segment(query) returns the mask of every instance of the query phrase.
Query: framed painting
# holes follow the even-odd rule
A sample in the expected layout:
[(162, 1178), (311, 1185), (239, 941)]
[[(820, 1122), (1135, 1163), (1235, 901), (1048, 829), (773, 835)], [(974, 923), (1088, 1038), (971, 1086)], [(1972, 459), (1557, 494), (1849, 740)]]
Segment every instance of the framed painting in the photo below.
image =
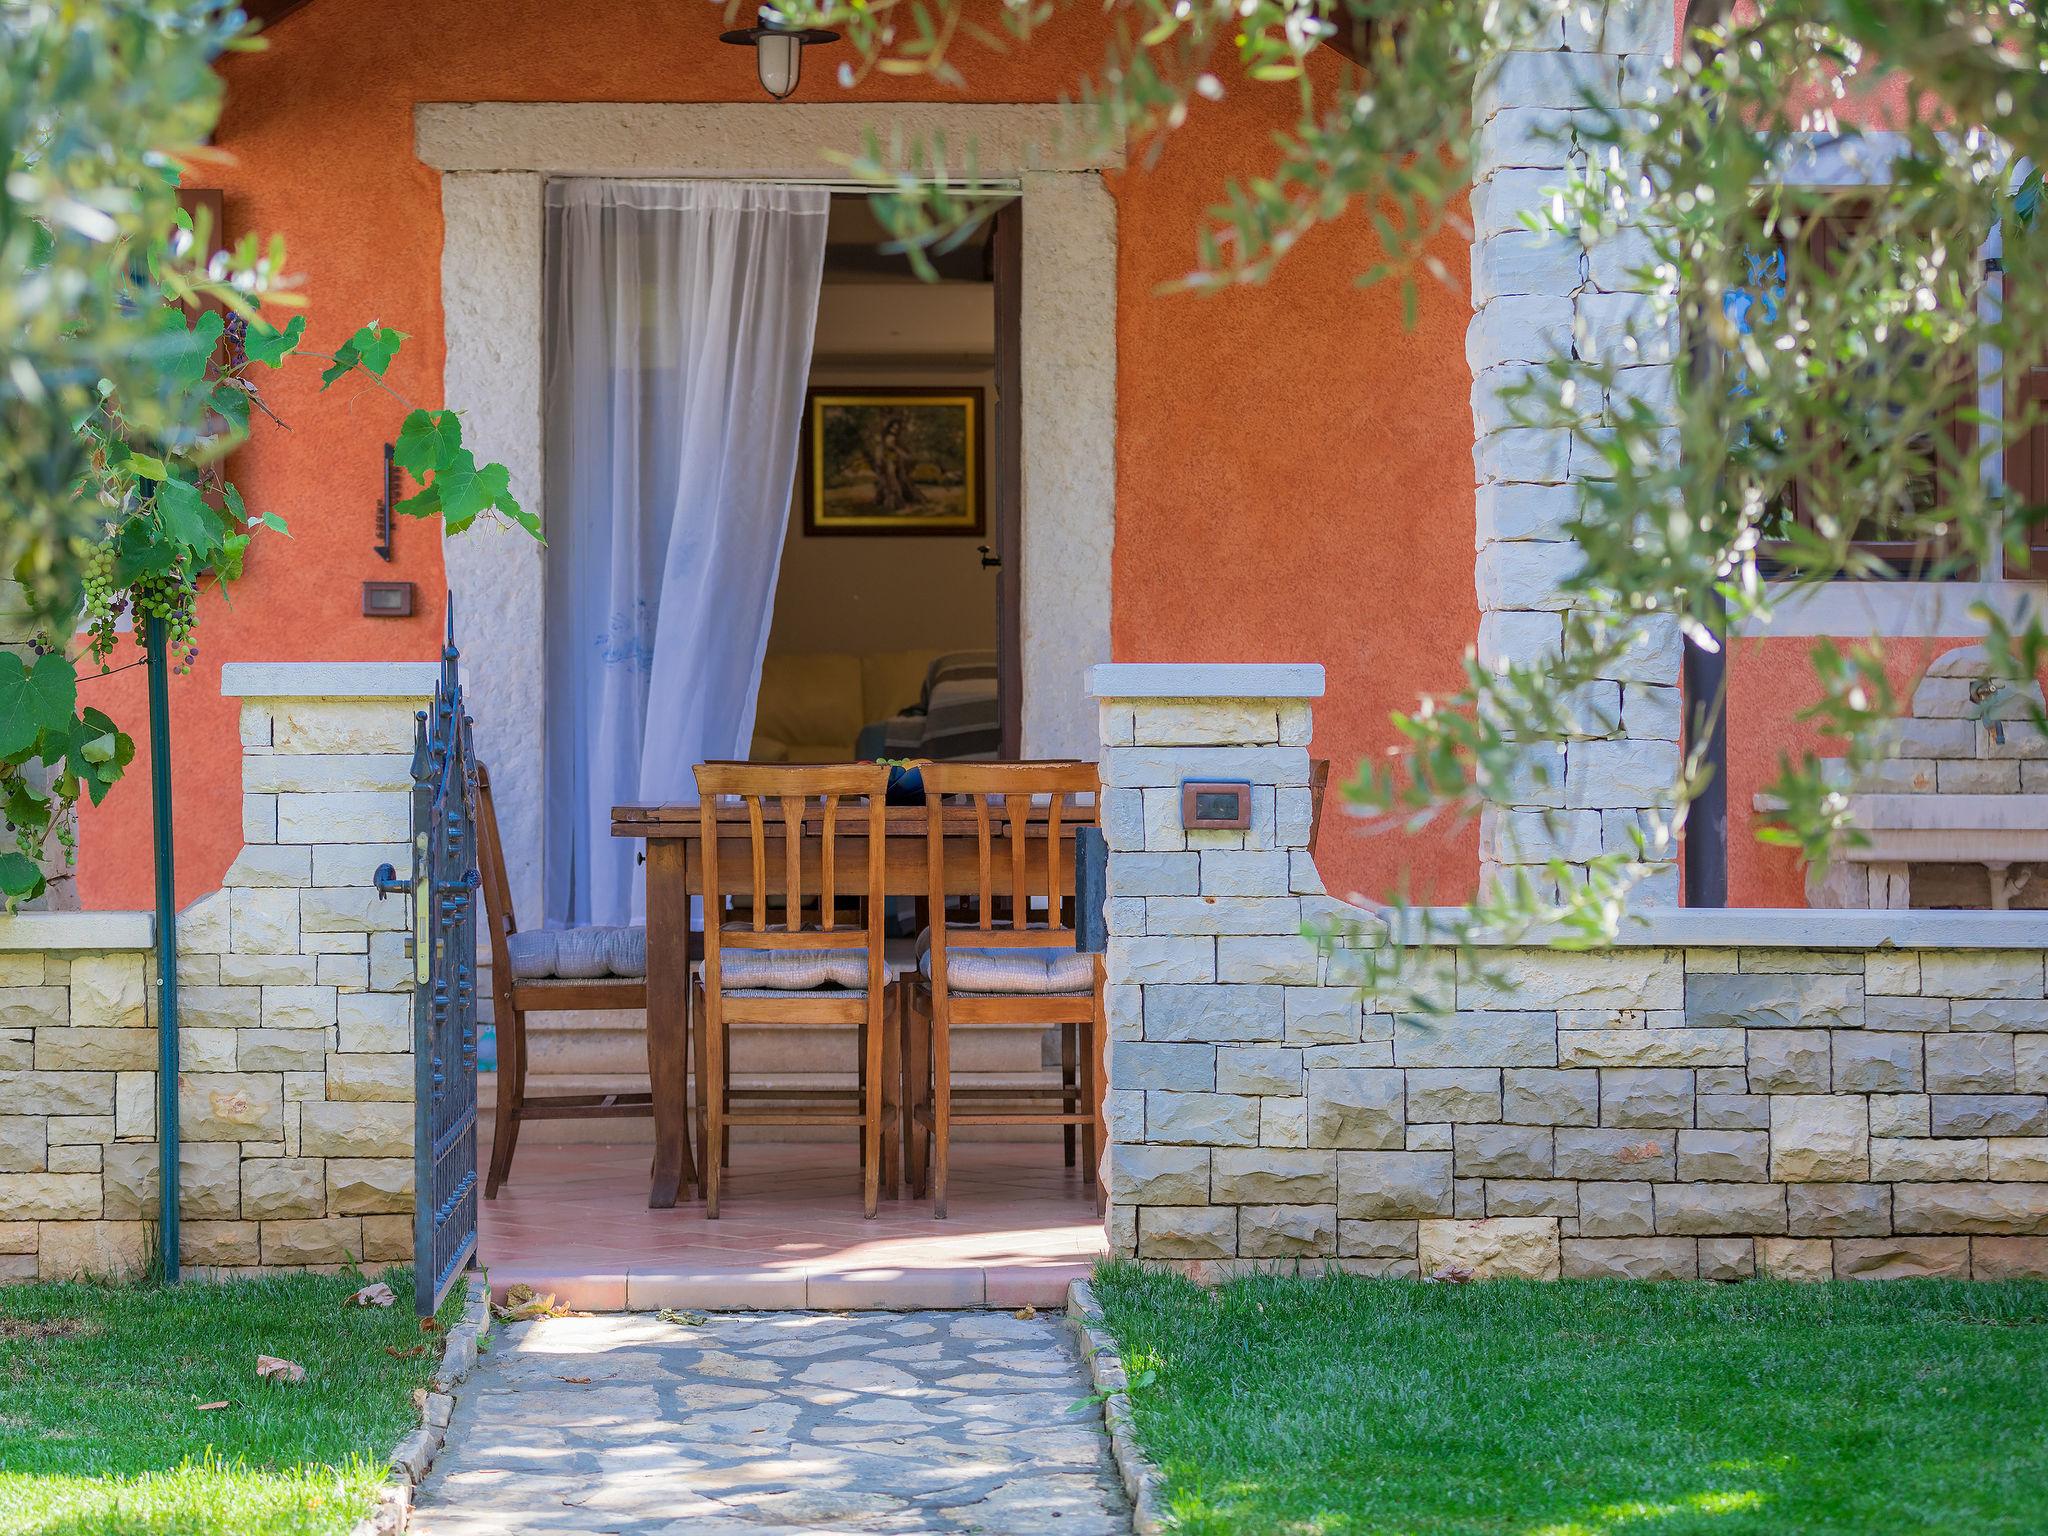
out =
[(808, 391), (803, 427), (802, 498), (805, 535), (978, 535), (986, 532), (985, 468), (983, 450), (985, 391), (980, 387), (915, 388), (819, 386)]

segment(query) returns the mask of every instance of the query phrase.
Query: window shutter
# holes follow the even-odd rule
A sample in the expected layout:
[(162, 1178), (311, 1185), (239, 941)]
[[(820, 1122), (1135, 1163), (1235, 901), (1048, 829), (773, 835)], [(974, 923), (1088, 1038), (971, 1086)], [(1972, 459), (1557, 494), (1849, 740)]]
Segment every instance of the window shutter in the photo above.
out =
[[(2013, 396), (2006, 404), (2007, 417), (2018, 417), (2027, 423), (2025, 430), (2008, 443), (2005, 453), (2005, 481), (2020, 511), (2048, 509), (2048, 407), (2048, 359), (2041, 359), (2017, 371), (2011, 385)], [(2027, 549), (2017, 565), (2010, 550), (2006, 555), (2008, 577), (2048, 580), (2048, 515), (2030, 525), (2025, 534)]]

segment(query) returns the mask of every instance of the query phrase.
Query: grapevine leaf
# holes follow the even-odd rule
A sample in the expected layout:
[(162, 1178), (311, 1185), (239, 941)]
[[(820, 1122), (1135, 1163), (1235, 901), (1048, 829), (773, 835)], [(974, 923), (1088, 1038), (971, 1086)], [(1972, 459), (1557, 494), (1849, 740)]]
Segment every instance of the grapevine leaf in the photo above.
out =
[(245, 502), (237, 486), (230, 482), (223, 485), (223, 498), (233, 523), (237, 526), (247, 526), (251, 520), (248, 514)]
[(399, 467), (421, 480), (431, 471), (439, 471), (453, 463), (461, 448), (461, 432), (459, 418), (453, 410), (434, 412), (415, 409), (404, 420), (394, 450), (394, 458)]
[(330, 364), (322, 373), (321, 382), (323, 390), (355, 369), (362, 360), (359, 352), (352, 340), (343, 343), (338, 347)]
[(247, 533), (235, 533), (223, 539), (220, 548), (211, 556), (211, 564), (215, 573), (223, 583), (231, 583), (241, 578), (250, 537)]
[(71, 663), (60, 653), (46, 653), (29, 665), (14, 652), (0, 652), (0, 756), (13, 757), (31, 749), (45, 729), (63, 730), (70, 724), (76, 704), (76, 675)]
[(61, 730), (70, 723), (77, 703), (77, 676), (73, 663), (60, 652), (50, 652), (39, 657), (29, 672), (34, 702), (41, 723), (46, 729)]
[(419, 518), (428, 518), (437, 514), (440, 509), (440, 497), (437, 485), (429, 484), (412, 496), (395, 504), (393, 510), (400, 515)]
[(298, 347), (306, 326), (306, 316), (294, 315), (282, 331), (259, 319), (250, 323), (245, 340), (245, 350), (250, 359), (274, 368), (281, 366), (286, 357)]
[(121, 466), (140, 478), (159, 481), (169, 478), (169, 472), (162, 460), (156, 457), (127, 451), (120, 461)]
[(166, 370), (171, 379), (187, 387), (196, 387), (204, 380), (207, 364), (223, 333), (224, 321), (220, 311), (209, 309), (201, 312), (188, 329), (168, 360)]
[(11, 900), (32, 900), (43, 892), (45, 882), (42, 871), (34, 862), (19, 852), (10, 851), (0, 854), (0, 894)]
[(440, 508), (446, 532), (459, 532), (473, 522), (476, 516), (491, 504), (491, 489), (480, 473), (469, 450), (464, 449), (436, 473), (434, 485), (439, 494)]
[(164, 532), (179, 544), (202, 554), (209, 553), (220, 546), (221, 534), (218, 518), (205, 503), (198, 488), (189, 482), (174, 479), (163, 482), (155, 500)]
[(363, 367), (372, 374), (381, 377), (398, 351), (407, 333), (385, 328), (375, 321), (359, 329), (346, 345), (354, 350)]
[(262, 526), (289, 537), (289, 529), (286, 521), (281, 515), (274, 512), (263, 512), (258, 519)]
[(240, 433), (247, 433), (250, 417), (250, 405), (246, 391), (229, 382), (223, 381), (215, 385), (211, 394), (211, 406)]
[(68, 745), (67, 766), (95, 805), (99, 804), (133, 760), (135, 749), (133, 738), (119, 730), (110, 718), (97, 709), (87, 709), (72, 728)]
[(157, 536), (157, 531), (147, 520), (137, 518), (128, 522), (119, 534), (112, 584), (117, 589), (129, 588), (140, 577), (163, 573), (174, 564), (180, 551), (176, 546)]

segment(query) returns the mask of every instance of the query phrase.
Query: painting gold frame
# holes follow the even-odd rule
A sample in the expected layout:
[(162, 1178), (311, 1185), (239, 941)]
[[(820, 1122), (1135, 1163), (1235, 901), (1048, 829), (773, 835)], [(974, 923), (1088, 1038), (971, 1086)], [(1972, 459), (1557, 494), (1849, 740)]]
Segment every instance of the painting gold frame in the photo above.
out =
[[(987, 527), (986, 467), (984, 449), (986, 391), (982, 386), (908, 387), (816, 386), (807, 391), (802, 431), (801, 492), (804, 533), (808, 536), (932, 536), (985, 534)], [(957, 455), (947, 449), (935, 464), (931, 450), (913, 447), (898, 456), (896, 472), (912, 497), (931, 498), (930, 504), (882, 508), (883, 495), (868, 450), (853, 454), (865, 468), (868, 490), (850, 494), (832, 481), (835, 466), (850, 461), (845, 438), (855, 412), (866, 416), (892, 407), (902, 412), (962, 412)], [(937, 436), (945, 438), (944, 423), (933, 423)], [(854, 505), (863, 494), (869, 505)], [(913, 421), (910, 436), (919, 437)]]

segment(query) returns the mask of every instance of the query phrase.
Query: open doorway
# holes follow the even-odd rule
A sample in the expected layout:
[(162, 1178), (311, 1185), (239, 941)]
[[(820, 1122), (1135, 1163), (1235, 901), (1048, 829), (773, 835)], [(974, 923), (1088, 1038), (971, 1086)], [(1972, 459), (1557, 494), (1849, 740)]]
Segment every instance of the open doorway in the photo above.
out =
[(934, 258), (936, 279), (920, 278), (906, 256), (887, 250), (888, 236), (863, 195), (833, 196), (804, 412), (802, 451), (779, 569), (750, 755), (757, 761), (830, 761), (851, 758), (985, 758), (1016, 755), (1015, 558), (1004, 554), (1015, 533), (1015, 388), (1003, 389), (1003, 369), (1014, 360), (1017, 308), (996, 225)]

